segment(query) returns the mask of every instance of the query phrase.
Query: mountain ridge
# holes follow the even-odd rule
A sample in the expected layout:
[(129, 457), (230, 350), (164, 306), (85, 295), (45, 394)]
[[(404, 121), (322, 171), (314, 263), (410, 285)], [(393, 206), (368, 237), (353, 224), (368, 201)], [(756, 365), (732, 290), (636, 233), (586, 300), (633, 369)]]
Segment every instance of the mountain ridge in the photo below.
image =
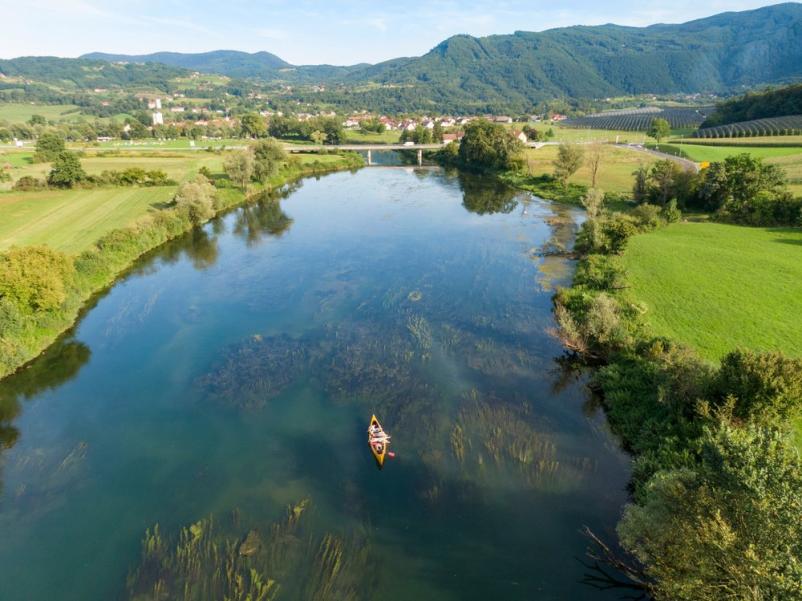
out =
[(759, 85), (793, 82), (802, 79), (802, 3), (786, 3), (740, 12), (730, 11), (678, 24), (657, 23), (643, 28), (611, 24), (592, 26), (577, 25), (536, 32), (523, 31), (479, 37), (462, 34), (449, 37), (421, 56), (396, 58), (378, 63), (346, 66), (316, 65), (293, 65), (268, 52), (213, 51), (199, 54), (159, 53), (148, 55), (129, 55), (93, 53), (81, 57), (120, 61), (163, 60), (172, 66), (291, 85), (316, 84), (342, 88), (339, 94), (331, 89), (315, 97), (334, 104), (354, 101), (368, 108), (383, 110), (428, 110), (436, 107), (445, 110), (527, 110), (540, 101), (561, 97), (593, 98), (650, 93), (734, 93)]

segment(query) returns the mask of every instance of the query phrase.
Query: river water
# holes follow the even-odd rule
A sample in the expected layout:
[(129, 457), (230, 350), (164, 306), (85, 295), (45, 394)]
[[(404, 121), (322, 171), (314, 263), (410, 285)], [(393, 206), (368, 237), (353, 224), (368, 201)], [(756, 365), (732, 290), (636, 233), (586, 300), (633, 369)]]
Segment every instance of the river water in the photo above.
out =
[[(573, 264), (550, 254), (571, 244), (579, 214), (485, 180), (430, 168), (382, 167), (306, 180), (279, 198), (267, 198), (231, 213), (149, 255), (95, 303), (72, 332), (26, 370), (0, 384), (0, 550), (0, 599), (11, 601), (139, 599), (245, 599), (249, 588), (255, 599), (518, 600), (619, 598), (583, 584), (584, 525), (611, 539), (625, 499), (629, 464), (586, 390), (582, 375), (560, 367), (561, 345), (549, 335), (553, 287), (569, 282)], [(378, 471), (366, 443), (366, 427), (374, 412), (392, 436), (395, 457)]]

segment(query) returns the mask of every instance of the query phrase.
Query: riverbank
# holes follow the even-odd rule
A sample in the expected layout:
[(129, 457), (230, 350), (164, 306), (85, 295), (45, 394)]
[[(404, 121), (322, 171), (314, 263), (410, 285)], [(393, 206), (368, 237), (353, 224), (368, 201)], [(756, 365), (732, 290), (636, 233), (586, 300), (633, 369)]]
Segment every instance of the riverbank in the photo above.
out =
[[(798, 451), (799, 437), (794, 438), (802, 400), (802, 361), (777, 352), (737, 349), (735, 335), (719, 342), (725, 349), (714, 363), (670, 336), (657, 336), (647, 319), (647, 309), (632, 286), (638, 277), (651, 283), (665, 268), (637, 274), (632, 255), (622, 260), (629, 236), (639, 241), (685, 231), (680, 224), (666, 225), (666, 215), (640, 207), (628, 215), (604, 213), (583, 223), (575, 248), (580, 258), (571, 288), (559, 290), (554, 301), (560, 337), (567, 348), (597, 367), (592, 385), (600, 394), (611, 427), (634, 457), (631, 500), (617, 529), (619, 542), (631, 557), (616, 565), (653, 597), (689, 600), (718, 598), (710, 583), (723, 582), (741, 599), (749, 591), (781, 591), (775, 596), (789, 599), (784, 570), (799, 560), (799, 549), (789, 546), (778, 552), (773, 541), (786, 540), (788, 498), (798, 498), (802, 485)], [(711, 282), (707, 271), (688, 291), (696, 303), (712, 303), (721, 281)], [(707, 307), (710, 319), (733, 314), (731, 293), (717, 307)], [(691, 253), (677, 270), (686, 281), (695, 261), (701, 266), (710, 263)], [(717, 277), (726, 280), (735, 268), (732, 258), (744, 254), (741, 247), (737, 253), (721, 253), (727, 267)], [(754, 320), (761, 308), (742, 296), (747, 287), (740, 286), (737, 300), (753, 310), (741, 318)], [(695, 319), (692, 301), (678, 308), (698, 328), (709, 321)], [(660, 301), (669, 304), (677, 288), (664, 281)], [(728, 545), (717, 546), (722, 529), (730, 534)], [(741, 226), (715, 226), (743, 229), (745, 237), (759, 231)], [(737, 574), (759, 574), (746, 585)], [(743, 507), (755, 509), (745, 520)]]
[[(146, 214), (126, 226), (112, 230), (100, 237), (91, 247), (75, 256), (41, 247), (23, 247), (14, 251), (18, 260), (8, 267), (26, 280), (38, 278), (42, 288), (48, 291), (50, 298), (61, 302), (34, 304), (35, 310), (26, 313), (0, 293), (0, 379), (16, 371), (39, 355), (74, 325), (84, 306), (92, 297), (113, 284), (138, 258), (168, 241), (190, 231), (198, 225), (248, 201), (248, 194), (232, 188), (221, 188), (218, 193), (212, 216), (200, 222), (192, 219), (188, 213), (171, 206)], [(297, 162), (288, 161), (266, 187), (253, 188), (252, 192), (274, 189), (305, 177), (362, 167), (365, 163), (358, 154), (343, 154), (338, 160)]]

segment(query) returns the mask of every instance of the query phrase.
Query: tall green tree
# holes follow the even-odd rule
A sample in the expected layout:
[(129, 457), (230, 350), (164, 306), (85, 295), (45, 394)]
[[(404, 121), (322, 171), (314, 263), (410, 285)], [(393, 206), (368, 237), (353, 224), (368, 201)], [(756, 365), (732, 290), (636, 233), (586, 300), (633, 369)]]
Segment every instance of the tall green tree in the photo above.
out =
[(243, 136), (254, 138), (264, 137), (267, 133), (267, 126), (263, 117), (257, 113), (250, 113), (243, 115), (240, 119), (240, 125)]
[(523, 144), (512, 136), (509, 131), (499, 124), (492, 123), (484, 119), (477, 119), (465, 125), (465, 134), (459, 145), (459, 162), (463, 167), (476, 170), (507, 170), (520, 168), (523, 163)]
[(54, 132), (45, 132), (37, 140), (33, 160), (36, 162), (50, 162), (55, 160), (59, 154), (66, 150), (65, 140), (62, 136)]
[(647, 135), (654, 138), (658, 144), (665, 138), (669, 136), (671, 132), (671, 128), (669, 122), (662, 118), (654, 118), (651, 122)]
[(564, 188), (567, 188), (568, 181), (579, 169), (582, 165), (584, 153), (582, 148), (578, 145), (564, 142), (558, 146), (558, 154), (554, 162), (554, 176), (560, 181)]
[(256, 181), (263, 183), (267, 183), (269, 179), (275, 176), (288, 157), (281, 144), (273, 138), (269, 138), (261, 140), (252, 146), (253, 160), (254, 165), (252, 178)]
[(50, 186), (65, 188), (71, 188), (82, 181), (86, 179), (87, 175), (83, 169), (76, 153), (64, 149), (56, 158), (53, 162), (51, 170), (48, 175), (47, 181)]
[(249, 150), (242, 150), (230, 154), (224, 161), (224, 170), (232, 183), (242, 190), (245, 190), (253, 175), (254, 171), (254, 162), (253, 153)]
[(700, 601), (787, 600), (802, 599), (802, 470), (799, 457), (782, 434), (774, 430), (723, 426), (702, 439), (699, 465), (695, 468), (658, 472), (647, 485), (643, 504), (628, 506), (618, 527), (621, 544), (643, 563), (647, 574), (654, 579), (652, 594), (657, 601)]

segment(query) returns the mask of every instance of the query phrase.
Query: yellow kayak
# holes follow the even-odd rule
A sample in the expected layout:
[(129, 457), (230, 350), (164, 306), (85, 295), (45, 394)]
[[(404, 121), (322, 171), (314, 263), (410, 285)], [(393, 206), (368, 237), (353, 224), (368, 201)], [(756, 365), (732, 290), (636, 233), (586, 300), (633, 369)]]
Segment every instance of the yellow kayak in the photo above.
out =
[(368, 440), (370, 448), (380, 468), (383, 466), (387, 452), (387, 448), (389, 445), (389, 436), (385, 442), (375, 440), (377, 434), (386, 436), (381, 425), (375, 415), (372, 415), (368, 432)]

